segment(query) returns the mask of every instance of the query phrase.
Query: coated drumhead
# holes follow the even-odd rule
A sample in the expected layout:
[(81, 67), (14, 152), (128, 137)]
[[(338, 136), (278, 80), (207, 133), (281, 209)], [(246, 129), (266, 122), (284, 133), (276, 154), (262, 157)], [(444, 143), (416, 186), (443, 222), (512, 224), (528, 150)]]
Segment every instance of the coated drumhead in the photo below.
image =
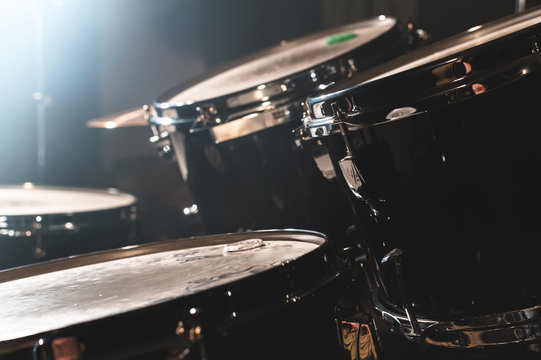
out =
[(105, 191), (86, 189), (67, 188), (55, 187), (18, 187), (0, 186), (0, 216), (48, 215), (55, 214), (68, 214), (107, 210), (119, 208), (134, 204), (137, 199), (133, 196), (128, 194), (115, 191)]
[[(460, 56), (467, 55), (475, 48), (485, 46), (498, 46), (498, 40), (513, 36), (525, 30), (541, 24), (541, 8), (538, 7), (529, 11), (513, 15), (487, 24), (476, 26), (464, 32), (449, 38), (439, 41), (370, 69), (323, 91), (308, 101), (312, 104), (316, 103), (323, 99), (331, 101), (336, 97), (345, 96), (366, 84), (412, 71), (422, 72), (426, 69), (429, 73), (434, 67), (447, 61), (451, 61)], [(420, 82), (416, 86), (421, 87), (423, 83), (423, 78), (408, 80), (412, 82)], [(404, 94), (411, 95), (411, 91), (403, 89)], [(531, 47), (532, 53), (540, 50)], [(474, 73), (479, 73), (479, 69), (475, 69)]]
[[(318, 65), (342, 55), (379, 37), (395, 26), (396, 19), (381, 17), (380, 19), (370, 20), (360, 22), (302, 38), (265, 52), (249, 61), (218, 74), (199, 83), (183, 91), (169, 99), (160, 99), (161, 102), (167, 102), (171, 104), (176, 104), (196, 102), (219, 97), (271, 82)], [(328, 41), (334, 36), (338, 36), (338, 41)]]
[(487, 26), (475, 26), (460, 35), (447, 40), (441, 41), (409, 57), (406, 56), (404, 60), (400, 60), (403, 64), (374, 77), (370, 81), (389, 76), (431, 63), (468, 50), (474, 47), (485, 44), (504, 37), (540, 23), (541, 21), (541, 9), (520, 17), (515, 17), (507, 21), (500, 21)]
[[(280, 267), (313, 251), (324, 243), (324, 237), (313, 234), (291, 234), (276, 231), (272, 238), (266, 237), (265, 232), (256, 232), (241, 236), (244, 242), (238, 243), (235, 234), (207, 237), (199, 242), (213, 245), (196, 246), (198, 238), (192, 239), (191, 246), (186, 246), (184, 240), (176, 240), (175, 250), (159, 251), (131, 257), (93, 263), (67, 268), (73, 264), (67, 261), (52, 263), (59, 270), (28, 276), (13, 276), (8, 272), (0, 275), (0, 292), (2, 300), (2, 310), (0, 314), (0, 341), (12, 340), (139, 309), (170, 300), (184, 297), (253, 276), (267, 270)], [(104, 252), (101, 258), (107, 258), (111, 252)], [(32, 267), (18, 271), (34, 271)], [(169, 246), (160, 243), (155, 246)]]

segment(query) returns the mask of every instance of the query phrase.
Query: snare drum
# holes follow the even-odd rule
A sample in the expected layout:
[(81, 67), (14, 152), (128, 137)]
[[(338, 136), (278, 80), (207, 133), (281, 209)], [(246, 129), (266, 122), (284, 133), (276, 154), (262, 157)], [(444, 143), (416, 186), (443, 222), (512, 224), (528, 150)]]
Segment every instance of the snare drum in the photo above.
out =
[(80, 256), (0, 272), (0, 293), (2, 297), (2, 310), (0, 314), (0, 356), (19, 359), (33, 358), (46, 359), (52, 358), (163, 359), (248, 359), (338, 358), (337, 334), (333, 314), (334, 300), (332, 288), (340, 283), (341, 277), (327, 253), (327, 242), (322, 234), (306, 231), (284, 231), (266, 231), (197, 237), (142, 245)]
[(110, 191), (73, 188), (34, 186), (28, 183), (23, 186), (0, 186), (0, 269), (23, 265), (35, 262), (95, 251), (115, 248), (126, 245), (131, 245), (136, 236), (136, 197), (114, 190)]
[(538, 107), (541, 101), (541, 7), (484, 25), (410, 53), (374, 68), (307, 99), (306, 131), (312, 136), (327, 143), (336, 167), (341, 169), (355, 202), (357, 220), (367, 228), (365, 241), (375, 258), (381, 283), (374, 290), (375, 306), (408, 336), (436, 346), (466, 348), (539, 341), (541, 326), (541, 289), (539, 259), (541, 252), (541, 231), (539, 225), (541, 194), (541, 148), (538, 140), (541, 124), (538, 120)]
[(324, 177), (314, 161), (311, 146), (302, 149), (295, 144), (294, 130), (302, 125), (302, 102), (310, 93), (347, 78), (357, 71), (402, 53), (409, 47), (414, 37), (413, 30), (403, 29), (396, 19), (383, 16), (377, 19), (368, 20), (315, 34), (272, 48), (192, 83), (175, 88), (158, 98), (149, 109), (149, 116), (155, 135), (151, 140), (159, 146), (162, 153), (174, 155), (196, 204), (186, 213), (198, 213), (208, 234), (251, 229), (292, 227), (318, 230), (337, 238), (343, 238), (344, 228), (350, 225), (344, 203), (345, 198), (334, 179), (334, 170), (326, 168)]

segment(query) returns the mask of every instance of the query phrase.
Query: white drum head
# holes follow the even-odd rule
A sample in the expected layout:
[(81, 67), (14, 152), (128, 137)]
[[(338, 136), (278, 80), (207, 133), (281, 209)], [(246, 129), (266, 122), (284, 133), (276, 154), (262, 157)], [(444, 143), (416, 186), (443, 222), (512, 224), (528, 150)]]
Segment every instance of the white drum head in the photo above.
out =
[[(264, 56), (258, 57), (201, 82), (181, 92), (168, 101), (172, 105), (202, 101), (230, 94), (274, 81), (301, 71), (306, 70), (340, 56), (379, 37), (391, 29), (396, 23), (395, 19), (382, 17), (381, 19), (363, 21), (336, 29), (296, 40), (268, 53)], [(354, 34), (355, 36), (345, 41), (329, 45), (327, 43), (329, 36), (343, 33)]]
[(499, 39), (540, 23), (541, 21), (541, 9), (536, 11), (532, 11), (524, 16), (526, 18), (518, 17), (505, 21), (500, 21), (493, 24), (482, 26), (476, 26), (460, 34), (449, 39), (445, 39), (426, 47), (423, 51), (419, 51), (396, 61), (404, 63), (390, 70), (384, 72), (366, 81), (370, 82), (420, 67), (428, 64), (468, 50), (479, 45), (483, 45), (495, 40)]
[(133, 196), (125, 193), (101, 191), (97, 190), (54, 187), (33, 187), (31, 188), (0, 186), (0, 216), (50, 215), (55, 214), (68, 214), (107, 210), (119, 208), (134, 204), (137, 199)]
[(224, 252), (225, 245), (206, 246), (155, 253), (71, 268), (0, 283), (0, 298), (2, 298), (2, 310), (0, 314), (0, 341), (11, 340), (115, 315), (196, 293), (254, 275), (300, 257), (316, 249), (319, 245), (311, 242), (291, 241), (284, 236), (284, 240), (263, 241), (263, 245), (243, 251), (233, 252)]

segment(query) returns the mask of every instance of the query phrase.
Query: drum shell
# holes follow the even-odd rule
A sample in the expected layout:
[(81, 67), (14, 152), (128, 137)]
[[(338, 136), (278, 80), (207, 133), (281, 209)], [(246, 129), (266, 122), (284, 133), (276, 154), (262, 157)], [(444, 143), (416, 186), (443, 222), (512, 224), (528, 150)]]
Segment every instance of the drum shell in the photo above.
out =
[[(195, 85), (229, 70), (238, 68), (252, 60), (267, 57), (281, 51), (280, 47), (272, 48), (219, 70), (200, 79), (175, 88), (158, 98), (149, 112), (149, 118), (155, 132), (154, 142), (162, 146), (158, 138), (170, 140), (181, 171), (187, 182), (205, 231), (210, 234), (249, 229), (296, 227), (321, 231), (330, 236), (331, 241), (343, 241), (346, 230), (354, 222), (349, 215), (347, 199), (334, 179), (327, 180), (315, 164), (310, 143), (298, 146), (294, 132), (302, 126), (303, 103), (307, 96), (329, 85), (346, 79), (356, 72), (402, 54), (423, 43), (425, 39), (411, 26), (396, 22), (392, 27), (378, 36), (345, 53), (337, 52), (335, 57), (297, 72), (288, 73), (285, 65), (282, 77), (235, 92), (203, 100), (177, 102), (176, 96)], [(334, 34), (352, 31), (353, 28), (343, 27), (329, 32), (323, 39)], [(171, 154), (170, 144), (166, 141), (162, 153)], [(371, 22), (389, 21), (383, 15)], [(261, 90), (269, 91), (268, 96), (262, 97)], [(240, 98), (253, 100), (238, 102)], [(308, 39), (323, 35), (313, 34)], [(262, 74), (268, 69), (261, 68)]]
[(309, 144), (303, 148), (296, 145), (293, 130), (297, 124), (290, 122), (249, 135), (218, 144), (214, 142), (207, 131), (192, 134), (186, 138), (186, 148), (188, 167), (188, 185), (197, 204), (204, 227), (208, 233), (216, 233), (250, 229), (279, 228), (305, 228), (323, 232), (330, 236), (331, 241), (343, 241), (345, 229), (353, 223), (345, 204), (346, 196), (336, 182), (325, 178), (315, 164)]
[[(539, 101), (539, 70), (518, 81), (474, 98), (399, 120), (351, 131), (350, 138), (356, 164), (365, 181), (360, 199), (356, 199), (357, 220), (368, 228), (366, 240), (378, 262), (393, 248), (403, 249), (403, 274), (406, 288), (419, 314), (438, 319), (451, 319), (456, 317), (500, 312), (539, 304), (540, 287), (538, 280), (539, 231), (536, 222), (541, 191), (538, 185), (541, 177), (536, 168), (541, 156), (536, 137), (541, 127), (536, 120), (536, 108)], [(345, 153), (342, 138), (334, 135), (325, 139), (336, 166)], [(390, 302), (398, 306), (402, 304), (401, 296), (390, 287)]]
[[(70, 214), (38, 215), (41, 219), (38, 230), (36, 227), (36, 216), (6, 216), (6, 223), (16, 229), (18, 233), (15, 237), (7, 234), (0, 235), (0, 269), (4, 269), (19, 266), (65, 257), (126, 246), (139, 242), (138, 237), (138, 222), (136, 216), (136, 202), (129, 206), (114, 209), (91, 212), (85, 212)], [(73, 224), (74, 228), (66, 228), (64, 224)]]

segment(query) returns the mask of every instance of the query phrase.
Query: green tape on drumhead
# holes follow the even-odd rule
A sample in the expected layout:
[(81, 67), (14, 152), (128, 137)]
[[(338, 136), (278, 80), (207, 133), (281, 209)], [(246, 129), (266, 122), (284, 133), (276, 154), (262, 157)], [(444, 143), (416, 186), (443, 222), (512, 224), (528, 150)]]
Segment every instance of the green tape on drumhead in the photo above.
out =
[(326, 41), (327, 45), (332, 45), (346, 41), (356, 37), (357, 36), (354, 32), (351, 32), (347, 33), (342, 33), (333, 35), (329, 37), (328, 37)]

